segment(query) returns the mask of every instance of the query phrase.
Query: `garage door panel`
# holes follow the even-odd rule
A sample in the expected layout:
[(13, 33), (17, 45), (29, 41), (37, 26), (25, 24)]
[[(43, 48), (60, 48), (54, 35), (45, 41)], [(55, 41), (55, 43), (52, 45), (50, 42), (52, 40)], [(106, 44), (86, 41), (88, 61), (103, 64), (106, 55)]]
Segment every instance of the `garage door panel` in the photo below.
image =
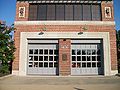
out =
[(97, 74), (102, 73), (101, 70), (102, 69), (94, 68), (78, 68), (80, 69), (76, 68), (72, 68), (71, 71), (71, 75), (99, 75)]
[(54, 68), (29, 68), (28, 70), (29, 74), (35, 74), (48, 75), (56, 75), (56, 70), (58, 69)]
[(101, 40), (72, 40), (71, 43), (78, 44), (78, 43), (81, 44), (86, 43), (84, 44), (88, 44), (91, 43), (89, 44), (94, 43), (92, 44), (97, 43), (99, 43), (97, 44), (101, 43)]
[(30, 43), (29, 48), (34, 49), (38, 48), (39, 49), (44, 49), (42, 48), (47, 49), (55, 49), (59, 47), (55, 44), (54, 44), (50, 45), (52, 44), (47, 45), (43, 44), (39, 44), (35, 45), (36, 44), (31, 44)]
[[(96, 75), (103, 74), (103, 66), (104, 68), (103, 63), (102, 49), (102, 45), (101, 43), (96, 43), (96, 42), (98, 42), (98, 40), (96, 41), (96, 40), (94, 41), (95, 43), (88, 43), (86, 39), (87, 44), (86, 42), (85, 44), (85, 40), (83, 45), (83, 43), (79, 43), (75, 42), (77, 43), (72, 43), (71, 48), (71, 53), (72, 51), (71, 55), (72, 53), (71, 60), (71, 65), (72, 63), (71, 68), (71, 75)], [(100, 40), (99, 42), (101, 42)]]
[[(38, 69), (36, 68), (31, 68), (33, 67), (29, 68), (28, 69), (29, 74), (36, 74), (38, 73)], [(35, 73), (33, 73), (33, 72), (34, 72)]]
[[(54, 44), (50, 43), (51, 44), (47, 43), (43, 43), (45, 44), (39, 42), (39, 43), (36, 44), (31, 41), (30, 41), (31, 43), (28, 44), (28, 61), (27, 74), (31, 74), (44, 75), (58, 75), (58, 70), (57, 72), (58, 68), (58, 44), (56, 43), (57, 44), (53, 43)], [(36, 41), (38, 42), (38, 40)], [(47, 42), (49, 42), (48, 40)]]

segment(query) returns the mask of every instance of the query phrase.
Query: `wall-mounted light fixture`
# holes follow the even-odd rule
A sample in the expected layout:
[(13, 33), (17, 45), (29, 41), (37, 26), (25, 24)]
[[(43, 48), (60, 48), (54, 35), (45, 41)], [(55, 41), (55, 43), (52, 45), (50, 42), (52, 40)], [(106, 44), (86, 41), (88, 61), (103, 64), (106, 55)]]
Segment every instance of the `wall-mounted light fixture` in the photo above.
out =
[(41, 32), (38, 33), (38, 35), (43, 35), (45, 33), (41, 31)]
[(43, 35), (45, 30), (46, 32), (47, 30), (45, 23), (44, 25), (41, 29), (40, 28), (41, 32), (37, 34), (39, 35)]
[(82, 30), (84, 31), (78, 32), (78, 35), (80, 35), (84, 33), (82, 32), (88, 30), (88, 28), (86, 24), (82, 27)]
[(78, 32), (78, 36), (79, 35), (83, 34), (83, 32)]

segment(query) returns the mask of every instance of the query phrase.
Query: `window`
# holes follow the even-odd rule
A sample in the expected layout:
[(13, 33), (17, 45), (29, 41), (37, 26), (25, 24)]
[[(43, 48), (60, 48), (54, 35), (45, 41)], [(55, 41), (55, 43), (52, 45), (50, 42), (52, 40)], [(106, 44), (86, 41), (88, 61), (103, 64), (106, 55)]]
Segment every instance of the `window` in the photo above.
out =
[(43, 61), (43, 56), (39, 56), (39, 61)]
[(53, 56), (49, 56), (49, 61), (53, 61)]
[(76, 63), (73, 62), (72, 64), (72, 68), (75, 68), (76, 67)]
[(76, 61), (76, 56), (72, 56), (72, 61)]
[(54, 54), (57, 55), (58, 55), (59, 50), (58, 52), (58, 50), (54, 50)]
[(48, 62), (44, 62), (44, 67), (48, 67)]
[(36, 19), (41, 20), (46, 20), (46, 15), (47, 13), (46, 8), (47, 10), (47, 5), (38, 5), (38, 18)]
[(77, 56), (77, 61), (81, 61), (81, 56)]
[(53, 67), (53, 63), (50, 62), (49, 65), (49, 67)]
[(47, 5), (47, 20), (55, 20), (55, 5)]
[(73, 20), (73, 5), (65, 5), (65, 20)]
[(39, 67), (43, 67), (43, 62), (39, 62)]
[(39, 54), (43, 54), (43, 49), (40, 49), (39, 52)]
[(29, 54), (33, 54), (33, 49), (30, 49), (29, 52)]
[(90, 21), (91, 19), (91, 5), (83, 5), (83, 20), (86, 21)]
[(29, 20), (36, 20), (37, 18), (37, 5), (30, 5), (30, 7), (29, 14), (30, 12), (29, 16)]
[(81, 50), (78, 49), (77, 51), (77, 55), (81, 55)]
[(38, 49), (35, 49), (34, 52), (34, 54), (38, 54)]
[(83, 18), (82, 13), (82, 5), (74, 5), (74, 20), (82, 20), (82, 16)]
[(48, 61), (48, 56), (44, 56), (44, 61)]
[(52, 55), (53, 55), (53, 50), (49, 50), (49, 54)]
[(48, 49), (45, 49), (44, 52), (44, 54), (48, 54)]
[(54, 56), (54, 61), (58, 61), (58, 56)]
[(29, 61), (33, 61), (33, 56), (29, 56)]
[(100, 4), (74, 4), (76, 3), (72, 4), (57, 4), (53, 3), (55, 4), (30, 4), (29, 13), (29, 20), (59, 20), (57, 21), (64, 20), (69, 20), (74, 21), (72, 20), (83, 21), (81, 20), (86, 21), (97, 21), (99, 20), (100, 22), (101, 18), (101, 9)]
[(34, 56), (34, 61), (38, 61), (38, 56)]
[(76, 55), (76, 50), (72, 50), (72, 55)]
[(100, 7), (100, 5), (92, 5), (92, 20), (95, 21), (93, 20), (97, 21), (101, 20)]
[(64, 20), (64, 5), (56, 5), (56, 20)]

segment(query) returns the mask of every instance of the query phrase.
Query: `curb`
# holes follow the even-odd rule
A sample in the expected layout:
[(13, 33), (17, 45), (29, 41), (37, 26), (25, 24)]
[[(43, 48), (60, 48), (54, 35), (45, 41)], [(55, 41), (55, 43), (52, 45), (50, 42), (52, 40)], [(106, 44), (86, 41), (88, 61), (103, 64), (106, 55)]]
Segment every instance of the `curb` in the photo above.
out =
[(10, 75), (7, 75), (0, 77), (0, 80), (3, 79), (14, 76), (12, 74), (8, 74)]
[(120, 73), (119, 73), (114, 76), (116, 76), (120, 77)]

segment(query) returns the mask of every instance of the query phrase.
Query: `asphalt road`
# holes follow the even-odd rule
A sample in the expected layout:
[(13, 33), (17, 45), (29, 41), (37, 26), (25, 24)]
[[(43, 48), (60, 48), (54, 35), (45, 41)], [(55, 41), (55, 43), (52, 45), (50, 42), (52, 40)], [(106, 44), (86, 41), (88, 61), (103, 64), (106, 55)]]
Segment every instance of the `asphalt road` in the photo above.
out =
[(1, 78), (0, 79), (0, 90), (120, 90), (120, 77), (114, 76), (107, 77), (101, 76), (94, 76), (90, 77), (90, 76), (73, 77), (67, 76), (69, 77), (49, 77), (33, 76), (35, 77), (31, 76), (24, 77), (16, 76), (7, 76), (9, 77)]

